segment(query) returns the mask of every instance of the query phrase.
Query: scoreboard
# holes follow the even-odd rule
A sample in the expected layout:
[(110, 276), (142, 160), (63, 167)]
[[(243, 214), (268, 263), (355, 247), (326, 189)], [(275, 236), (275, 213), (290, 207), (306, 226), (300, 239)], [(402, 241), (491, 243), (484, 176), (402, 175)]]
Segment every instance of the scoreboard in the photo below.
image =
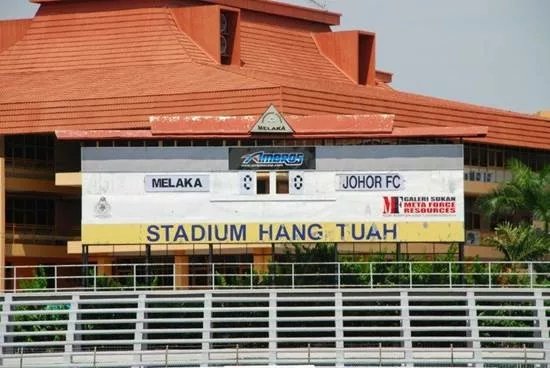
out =
[(275, 243), (308, 242), (457, 242), (464, 241), (463, 145), (367, 145), (363, 146), (245, 147), (103, 147), (82, 149), (82, 244), (164, 244), (187, 243)]

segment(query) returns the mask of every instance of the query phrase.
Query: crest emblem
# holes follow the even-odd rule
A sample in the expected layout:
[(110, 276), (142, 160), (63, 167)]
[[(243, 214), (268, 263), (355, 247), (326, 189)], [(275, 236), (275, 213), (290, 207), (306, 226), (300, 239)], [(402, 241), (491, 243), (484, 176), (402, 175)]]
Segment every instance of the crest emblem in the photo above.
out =
[(110, 217), (111, 213), (111, 205), (109, 204), (104, 196), (102, 196), (96, 204), (94, 208), (96, 217), (103, 218)]
[(267, 110), (263, 113), (255, 124), (250, 131), (252, 133), (275, 134), (285, 134), (294, 133), (294, 130), (290, 126), (281, 113), (276, 109), (274, 105), (270, 105)]

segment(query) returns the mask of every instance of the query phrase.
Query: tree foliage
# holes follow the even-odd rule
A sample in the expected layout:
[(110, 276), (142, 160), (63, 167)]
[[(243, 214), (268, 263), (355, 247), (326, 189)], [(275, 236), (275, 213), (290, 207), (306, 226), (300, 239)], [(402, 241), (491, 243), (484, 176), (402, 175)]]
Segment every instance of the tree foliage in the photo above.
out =
[(538, 172), (531, 170), (527, 165), (516, 159), (511, 159), (508, 164), (507, 167), (511, 174), (511, 179), (507, 182), (502, 184), (493, 191), (481, 197), (478, 202), (480, 208), (483, 213), (490, 217), (505, 217), (509, 219), (516, 218), (523, 213), (528, 215), (530, 220), (534, 220), (543, 221), (545, 233), (548, 233), (550, 222), (550, 165)]
[(524, 223), (516, 225), (506, 222), (497, 226), (494, 234), (485, 240), (486, 243), (495, 247), (504, 255), (506, 261), (513, 262), (528, 261), (532, 261), (540, 259), (548, 253), (550, 249), (550, 236), (542, 231), (534, 228), (530, 225)]

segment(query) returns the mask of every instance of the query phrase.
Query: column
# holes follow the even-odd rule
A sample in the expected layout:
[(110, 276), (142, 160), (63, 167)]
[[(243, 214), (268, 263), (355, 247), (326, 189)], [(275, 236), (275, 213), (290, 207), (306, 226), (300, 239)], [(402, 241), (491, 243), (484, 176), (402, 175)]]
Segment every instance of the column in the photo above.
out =
[(267, 273), (268, 271), (268, 267), (271, 260), (271, 253), (269, 249), (265, 248), (254, 248), (253, 251), (253, 257), (254, 269), (258, 272), (263, 273)]
[(97, 257), (97, 276), (100, 277), (109, 277), (113, 275), (112, 264), (113, 262), (112, 257), (108, 256), (100, 256), (102, 257)]
[(6, 193), (5, 186), (5, 155), (4, 136), (0, 136), (0, 292), (3, 292), (5, 289), (5, 281), (6, 249), (6, 241), (5, 233), (6, 229), (5, 218), (6, 209), (5, 211), (5, 197)]
[(189, 286), (189, 256), (185, 255), (175, 255), (174, 260), (175, 266), (174, 285), (175, 289), (188, 288)]

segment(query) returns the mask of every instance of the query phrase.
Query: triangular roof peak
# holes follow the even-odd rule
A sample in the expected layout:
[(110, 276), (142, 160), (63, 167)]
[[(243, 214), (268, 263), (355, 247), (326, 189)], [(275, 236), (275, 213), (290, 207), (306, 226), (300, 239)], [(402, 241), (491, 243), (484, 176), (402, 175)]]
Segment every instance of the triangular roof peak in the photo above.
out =
[[(339, 25), (341, 14), (302, 6), (295, 5), (277, 1), (269, 0), (200, 0), (202, 2), (243, 9), (287, 17), (299, 19), (330, 25)], [(29, 0), (31, 3), (44, 4), (59, 2), (70, 2), (75, 0)], [(87, 1), (97, 3), (99, 0), (89, 0)], [(186, 1), (181, 0), (183, 5)], [(103, 0), (107, 2), (112, 0)], [(136, 0), (136, 4), (140, 1)]]

